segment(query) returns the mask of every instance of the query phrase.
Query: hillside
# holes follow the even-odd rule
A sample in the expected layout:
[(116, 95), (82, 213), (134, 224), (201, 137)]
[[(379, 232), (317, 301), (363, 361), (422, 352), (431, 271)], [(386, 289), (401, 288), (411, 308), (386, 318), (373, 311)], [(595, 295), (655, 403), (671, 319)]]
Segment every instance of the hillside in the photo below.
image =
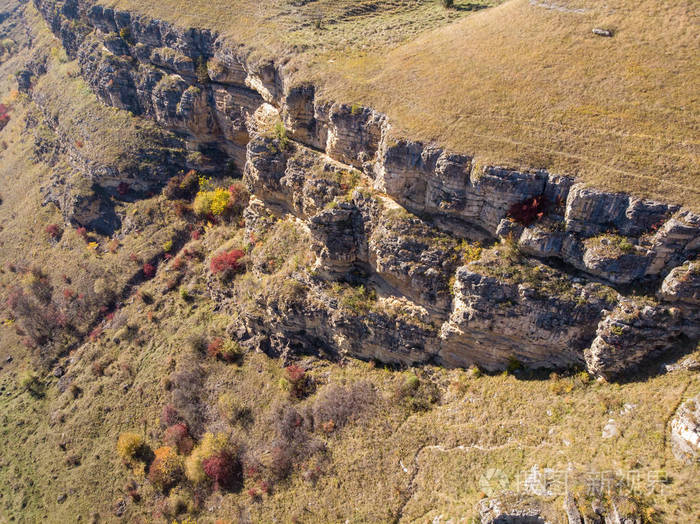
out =
[[(693, 1), (671, 2), (617, 0), (605, 3), (581, 0), (549, 2), (511, 0), (496, 8), (478, 9), (489, 2), (454, 2), (458, 9), (445, 11), (434, 2), (300, 2), (298, 6), (288, 2), (188, 2), (186, 8), (175, 2), (144, 3), (126, 0), (108, 4), (179, 24), (216, 29), (264, 58), (286, 56), (298, 80), (317, 82), (328, 99), (368, 106), (387, 114), (403, 136), (436, 142), (460, 153), (475, 155), (480, 162), (520, 168), (544, 168), (560, 174), (574, 175), (601, 188), (698, 207), (700, 203), (697, 141), (700, 110), (697, 94), (698, 17)], [(593, 35), (594, 27), (614, 30), (612, 39)]]
[[(0, 522), (336, 523), (674, 523), (700, 520), (700, 216), (697, 212), (697, 14), (691, 2), (496, 1), (456, 2), (453, 10), (431, 1), (191, 1), (0, 0)], [(592, 35), (593, 26), (615, 29), (613, 38)]]

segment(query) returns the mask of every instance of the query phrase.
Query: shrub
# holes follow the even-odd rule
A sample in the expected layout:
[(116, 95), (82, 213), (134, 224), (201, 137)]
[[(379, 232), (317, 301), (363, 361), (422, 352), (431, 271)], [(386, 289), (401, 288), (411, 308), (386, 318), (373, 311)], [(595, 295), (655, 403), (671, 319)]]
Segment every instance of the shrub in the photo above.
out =
[(230, 423), (234, 423), (241, 419), (247, 410), (232, 393), (227, 392), (220, 395), (217, 404), (218, 411), (221, 417), (222, 417)]
[(162, 409), (160, 419), (161, 425), (167, 426), (171, 426), (175, 424), (181, 420), (179, 415), (177, 411), (172, 404), (165, 404)]
[(193, 203), (193, 209), (196, 214), (200, 216), (219, 216), (228, 212), (231, 206), (231, 193), (226, 189), (222, 188), (218, 188), (210, 191), (199, 191)]
[(522, 202), (511, 205), (508, 212), (508, 216), (516, 222), (522, 225), (527, 226), (542, 218), (549, 207), (549, 201), (542, 195), (530, 198)]
[(146, 279), (150, 279), (154, 277), (156, 273), (156, 267), (153, 265), (149, 263), (145, 263), (142, 269), (144, 276)]
[(119, 34), (122, 39), (129, 44), (132, 45), (135, 43), (130, 30), (128, 27), (124, 27), (119, 30)]
[(512, 374), (519, 370), (523, 367), (522, 363), (514, 356), (510, 356), (508, 360), (507, 368), (507, 372)]
[(289, 140), (287, 136), (287, 132), (284, 124), (279, 120), (275, 125), (274, 130), (274, 134), (278, 141), (278, 144), (281, 151), (285, 151), (289, 144)]
[(130, 186), (129, 184), (125, 182), (121, 182), (117, 187), (117, 192), (120, 196), (124, 196), (128, 194), (130, 190)]
[(183, 175), (176, 175), (169, 180), (164, 190), (164, 195), (171, 200), (176, 200), (183, 199), (188, 200), (194, 196), (199, 186), (199, 176), (197, 172), (191, 169), (189, 172)]
[(354, 420), (366, 409), (375, 403), (377, 395), (373, 385), (368, 381), (360, 381), (352, 385), (345, 387), (337, 385), (330, 385), (323, 389), (315, 401), (312, 409), (315, 427), (320, 425), (324, 432), (329, 433), (336, 429), (340, 429), (349, 422)]
[(76, 230), (76, 234), (85, 241), (87, 242), (88, 240), (88, 233), (86, 228), (81, 226), (82, 227), (77, 228)]
[(53, 240), (56, 240), (60, 238), (62, 232), (60, 228), (57, 224), (50, 224), (46, 226), (45, 231), (49, 237)]
[(303, 397), (308, 392), (309, 386), (305, 370), (296, 364), (293, 364), (285, 368), (285, 377), (282, 379), (281, 384), (282, 388), (288, 390), (291, 397), (299, 399)]
[(246, 207), (248, 203), (250, 195), (244, 183), (239, 180), (229, 186), (228, 190), (230, 194), (231, 206), (231, 210), (234, 215), (239, 215)]
[(376, 291), (373, 289), (369, 289), (362, 285), (356, 287), (334, 283), (332, 287), (333, 291), (339, 295), (342, 306), (357, 314), (364, 314), (370, 311), (377, 299)]
[(225, 251), (213, 256), (210, 265), (211, 273), (216, 274), (222, 273), (225, 275), (230, 275), (236, 272), (242, 268), (242, 264), (240, 262), (241, 258), (243, 258), (245, 254), (241, 249), (234, 249), (227, 252)]
[(154, 455), (154, 459), (149, 468), (148, 477), (152, 484), (162, 491), (166, 492), (181, 480), (183, 472), (183, 462), (181, 457), (177, 455), (175, 449), (169, 446), (164, 446), (155, 450)]
[(30, 371), (26, 371), (20, 375), (19, 380), (19, 387), (23, 390), (29, 392), (33, 396), (38, 397), (43, 394), (43, 389), (38, 377), (36, 373)]
[(51, 341), (67, 325), (68, 321), (65, 311), (61, 310), (52, 299), (53, 288), (45, 275), (35, 271), (25, 274), (23, 281), (23, 287), (15, 286), (11, 291), (7, 300), (7, 306), (21, 325), (24, 331), (32, 341), (32, 345), (41, 346)]
[(209, 477), (204, 468), (204, 461), (212, 457), (225, 451), (229, 453), (233, 456), (237, 456), (237, 449), (233, 447), (227, 435), (223, 433), (214, 434), (210, 433), (205, 433), (199, 445), (193, 450), (191, 454), (185, 461), (185, 473), (188, 479), (195, 485), (205, 483)]
[(439, 400), (439, 391), (436, 385), (429, 381), (420, 380), (416, 374), (412, 372), (405, 373), (403, 381), (399, 385), (396, 391), (396, 399), (402, 402), (410, 411), (425, 411), (431, 408), (432, 405)]
[(462, 259), (464, 263), (468, 263), (474, 261), (480, 260), (483, 250), (480, 242), (470, 243), (465, 240), (460, 244), (460, 249), (462, 252)]
[(117, 444), (117, 452), (124, 463), (128, 464), (132, 464), (137, 461), (143, 459), (146, 455), (147, 446), (142, 436), (138, 434), (129, 432), (120, 434)]
[(196, 70), (197, 78), (200, 83), (205, 84), (209, 83), (211, 80), (209, 76), (207, 64), (207, 59), (201, 55), (197, 60)]
[(10, 117), (9, 112), (10, 108), (6, 105), (0, 103), (0, 129), (1, 131), (10, 120)]
[(441, 5), (445, 8), (449, 9), (454, 7), (454, 0), (440, 0)]
[(236, 342), (229, 340), (224, 340), (218, 336), (210, 342), (207, 347), (207, 354), (211, 357), (218, 358), (227, 362), (232, 362), (238, 359), (241, 353), (240, 347)]
[(197, 434), (198, 430), (202, 425), (204, 418), (204, 412), (200, 402), (200, 396), (202, 393), (202, 389), (204, 374), (203, 370), (194, 357), (190, 357), (181, 362), (179, 371), (171, 375), (172, 390), (171, 395), (172, 403), (182, 419), (193, 434)]
[(208, 346), (207, 338), (201, 333), (194, 333), (188, 336), (187, 342), (189, 347), (194, 351), (199, 353), (203, 353), (207, 350)]
[(225, 449), (215, 453), (201, 462), (205, 473), (214, 483), (215, 489), (220, 489), (229, 490), (234, 489), (240, 480), (241, 472), (240, 462), (232, 454), (229, 450)]
[(180, 487), (177, 487), (172, 490), (167, 498), (164, 498), (159, 501), (156, 506), (156, 516), (163, 518), (168, 522), (185, 524), (190, 521), (187, 519), (180, 520), (176, 518), (180, 514), (185, 513), (188, 509), (188, 502), (189, 498), (187, 493)]
[(190, 436), (186, 425), (182, 423), (178, 423), (171, 426), (166, 430), (164, 435), (163, 440), (167, 445), (177, 449), (178, 453), (185, 455), (189, 454), (192, 450), (194, 443)]
[(223, 340), (218, 337), (211, 340), (207, 346), (207, 353), (210, 357), (214, 357), (218, 356), (220, 350), (223, 345)]

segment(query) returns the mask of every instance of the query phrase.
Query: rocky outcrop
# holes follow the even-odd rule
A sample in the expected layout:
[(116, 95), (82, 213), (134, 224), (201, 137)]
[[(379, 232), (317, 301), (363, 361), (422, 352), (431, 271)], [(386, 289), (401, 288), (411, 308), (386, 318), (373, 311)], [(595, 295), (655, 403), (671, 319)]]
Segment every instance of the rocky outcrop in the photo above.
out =
[[(478, 365), (497, 371), (516, 361), (534, 367), (564, 367), (585, 362), (591, 372), (611, 379), (675, 345), (683, 337), (700, 337), (695, 261), (700, 247), (700, 216), (686, 209), (592, 188), (544, 170), (517, 170), (496, 166), (477, 167), (472, 156), (394, 135), (389, 117), (370, 108), (321, 99), (315, 86), (294, 81), (283, 63), (255, 60), (245, 47), (206, 29), (184, 28), (82, 0), (33, 0), (70, 55), (78, 60), (83, 77), (104, 103), (150, 118), (183, 139), (190, 154), (184, 164), (206, 171), (239, 170), (254, 197), (244, 217), (251, 232), (271, 225), (261, 214), (292, 214), (305, 224), (317, 260), (313, 278), (298, 276), (294, 303), (285, 293), (266, 295), (259, 305), (265, 314), (250, 314), (243, 323), (248, 336), (264, 345), (333, 352), (404, 363), (434, 360), (450, 366)], [(328, 289), (331, 282), (373, 289), (382, 305), (351, 314)], [(651, 305), (633, 297), (616, 303), (633, 285), (658, 296), (662, 303)], [(484, 261), (476, 261), (474, 241), (496, 246)], [(98, 176), (108, 188), (118, 177)], [(397, 317), (396, 300), (410, 314)]]
[(673, 454), (679, 460), (690, 464), (700, 462), (700, 395), (697, 395), (693, 398), (683, 403), (679, 408), (671, 422), (671, 436), (670, 441)]
[(700, 260), (695, 260), (673, 269), (664, 280), (659, 291), (659, 297), (670, 302), (679, 302), (683, 304), (696, 305), (700, 304)]
[(507, 503), (499, 499), (485, 499), (480, 502), (478, 510), (480, 522), (484, 524), (547, 524), (552, 521), (547, 520), (541, 515), (542, 511), (541, 504), (535, 499), (529, 499), (522, 497), (515, 501), (512, 499), (515, 497), (510, 497)]
[(593, 283), (585, 283), (530, 259), (509, 259), (502, 248), (484, 256), (482, 260), (460, 268), (456, 274), (452, 315), (442, 328), (440, 360), (448, 365), (459, 366), (477, 365), (493, 371), (520, 364), (536, 368), (563, 368), (580, 364), (583, 350), (590, 344), (594, 330), (603, 315), (603, 311), (616, 303), (617, 295), (612, 289)]
[(695, 318), (685, 319), (680, 309), (661, 304), (638, 302), (624, 298), (617, 307), (599, 324), (594, 342), (585, 352), (587, 367), (594, 374), (611, 379), (634, 368), (680, 343), (680, 337), (683, 333), (685, 320), (695, 325)]
[[(484, 499), (476, 506), (481, 523), (517, 523), (540, 524), (550, 522), (574, 524), (640, 524), (644, 521), (643, 516), (644, 512), (637, 499), (618, 479), (610, 478), (609, 482), (615, 480), (619, 483), (614, 486), (597, 486), (589, 480), (585, 482), (580, 473), (570, 472), (571, 476), (567, 478), (567, 488), (563, 497), (556, 497), (535, 493), (536, 489), (526, 483), (523, 490), (519, 492), (503, 492), (494, 497)], [(571, 489), (575, 486), (578, 488), (575, 496)], [(563, 498), (563, 508), (556, 503)], [(543, 487), (537, 482), (537, 488)]]
[[(580, 270), (618, 284), (658, 279), (698, 251), (700, 244), (700, 216), (674, 206), (640, 199), (621, 193), (606, 193), (543, 170), (528, 172), (490, 166), (477, 170), (471, 157), (393, 135), (388, 117), (369, 108), (321, 100), (314, 85), (294, 83), (283, 65), (251, 60), (245, 48), (205, 29), (181, 29), (170, 24), (84, 1), (34, 0), (54, 31), (61, 37), (68, 51), (78, 58), (85, 79), (106, 103), (150, 117), (187, 137), (189, 150), (200, 152), (202, 168), (230, 161), (243, 171), (251, 128), (245, 124), (263, 103), (274, 107), (292, 139), (348, 166), (359, 169), (372, 178), (374, 189), (387, 194), (410, 211), (428, 217), (438, 226), (453, 234), (479, 240), (496, 239), (501, 221), (508, 216), (512, 206), (536, 198), (543, 204), (543, 214), (551, 218), (549, 227), (539, 230), (534, 247), (531, 231), (524, 234), (523, 245), (544, 256), (558, 258)], [(611, 232), (624, 238), (635, 252), (603, 257), (584, 240)], [(547, 248), (538, 252), (537, 245)]]

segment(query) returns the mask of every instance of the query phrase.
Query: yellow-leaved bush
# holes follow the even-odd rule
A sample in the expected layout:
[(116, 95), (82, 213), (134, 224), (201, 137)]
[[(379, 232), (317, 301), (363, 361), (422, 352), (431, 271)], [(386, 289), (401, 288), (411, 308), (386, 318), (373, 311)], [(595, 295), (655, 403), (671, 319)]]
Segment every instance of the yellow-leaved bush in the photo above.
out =
[(145, 441), (141, 435), (134, 433), (127, 432), (121, 434), (118, 439), (117, 446), (117, 451), (119, 455), (125, 463), (132, 463), (137, 459), (138, 459), (145, 447)]
[(207, 476), (204, 470), (203, 462), (214, 455), (226, 450), (230, 450), (231, 444), (228, 435), (224, 433), (219, 433), (215, 434), (209, 433), (205, 433), (199, 444), (185, 460), (185, 473), (188, 479), (194, 484), (200, 484), (207, 480)]
[(231, 202), (231, 193), (226, 189), (222, 188), (218, 188), (211, 191), (199, 191), (196, 196), (193, 205), (193, 209), (195, 213), (201, 216), (211, 215), (218, 216), (224, 213), (230, 208)]

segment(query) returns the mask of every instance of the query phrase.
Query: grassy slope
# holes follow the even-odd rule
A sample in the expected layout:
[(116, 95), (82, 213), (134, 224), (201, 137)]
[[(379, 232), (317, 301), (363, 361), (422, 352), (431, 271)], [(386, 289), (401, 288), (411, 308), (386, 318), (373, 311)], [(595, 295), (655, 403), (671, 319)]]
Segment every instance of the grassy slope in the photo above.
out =
[[(424, 522), (442, 514), (444, 519), (470, 517), (482, 494), (479, 479), (488, 468), (501, 468), (510, 478), (535, 466), (563, 469), (569, 465), (601, 471), (634, 470), (643, 472), (663, 470), (673, 481), (648, 494), (667, 522), (689, 522), (697, 518), (697, 467), (681, 467), (671, 455), (666, 442), (668, 421), (680, 399), (700, 392), (700, 383), (692, 373), (680, 372), (630, 384), (580, 383), (573, 379), (521, 380), (509, 375), (474, 377), (463, 371), (426, 368), (416, 371), (423, 381), (437, 383), (443, 400), (429, 411), (412, 413), (393, 400), (393, 394), (406, 375), (352, 360), (343, 366), (313, 359), (311, 375), (322, 385), (370, 380), (385, 399), (366, 412), (360, 421), (328, 436), (316, 434), (328, 444), (330, 461), (317, 483), (305, 482), (297, 470), (260, 502), (252, 502), (246, 491), (209, 497), (197, 523), (248, 514), (253, 522), (271, 522), (274, 518), (298, 516), (299, 522), (390, 522), (402, 506), (404, 522)], [(116, 329), (107, 328), (99, 343), (87, 343), (72, 355), (76, 363), (67, 369), (83, 392), (76, 400), (69, 391), (60, 395), (49, 375), (47, 397), (38, 400), (18, 390), (12, 368), (2, 372), (0, 382), (7, 388), (0, 400), (3, 430), (0, 434), (6, 467), (0, 468), (1, 514), (33, 521), (46, 514), (50, 522), (63, 522), (97, 513), (110, 522), (115, 501), (125, 497), (124, 486), (133, 476), (120, 462), (113, 447), (120, 431), (140, 431), (155, 448), (161, 437), (157, 416), (169, 397), (164, 380), (174, 368), (199, 362), (207, 375), (201, 394), (209, 428), (227, 429), (215, 411), (217, 397), (228, 391), (252, 411), (253, 424), (246, 429), (236, 426), (231, 430), (252, 447), (271, 441), (272, 406), (285, 401), (286, 395), (277, 384), (283, 374), (280, 362), (259, 354), (248, 354), (240, 367), (190, 355), (187, 342), (192, 333), (221, 334), (231, 316), (213, 311), (213, 305), (202, 293), (192, 302), (184, 302), (177, 293), (161, 295), (168, 268), (143, 287), (158, 297), (152, 306), (130, 300), (119, 315), (140, 330), (133, 341), (114, 342)], [(126, 506), (128, 521), (151, 520), (157, 493), (137, 476), (143, 502)], [(237, 235), (235, 227), (221, 227), (209, 231), (202, 240), (208, 250)], [(616, 419), (621, 435), (609, 440), (601, 439), (601, 430), (610, 418)], [(191, 265), (192, 282), (203, 284), (203, 265)], [(103, 377), (93, 373), (91, 362), (107, 363)], [(72, 467), (65, 464), (68, 456), (80, 457), (80, 465)], [(10, 350), (17, 358), (23, 351), (14, 345)], [(61, 505), (56, 500), (63, 492), (69, 496)], [(66, 452), (59, 449), (59, 442), (67, 443)], [(634, 407), (623, 414), (626, 402)]]
[[(698, 167), (698, 102), (696, 86), (700, 77), (697, 66), (698, 22), (693, 1), (616, 0), (604, 4), (591, 0), (569, 0), (552, 3), (511, 0), (498, 7), (477, 12), (450, 24), (451, 18), (441, 16), (435, 2), (421, 2), (398, 8), (399, 2), (360, 2), (378, 6), (377, 10), (349, 17), (340, 14), (355, 2), (316, 1), (299, 8), (277, 2), (213, 2), (198, 0), (180, 6), (177, 0), (149, 3), (120, 0), (109, 3), (181, 23), (217, 28), (267, 54), (287, 52), (296, 44), (301, 79), (312, 77), (325, 86), (326, 96), (372, 106), (389, 114), (399, 132), (474, 154), (483, 162), (506, 164), (517, 167), (544, 167), (560, 173), (576, 175), (600, 187), (698, 207), (700, 203)], [(595, 27), (615, 28), (615, 38), (599, 38), (590, 32)], [(314, 13), (322, 13), (325, 19), (338, 21), (317, 29), (312, 22)], [(219, 16), (234, 9), (238, 16)]]

